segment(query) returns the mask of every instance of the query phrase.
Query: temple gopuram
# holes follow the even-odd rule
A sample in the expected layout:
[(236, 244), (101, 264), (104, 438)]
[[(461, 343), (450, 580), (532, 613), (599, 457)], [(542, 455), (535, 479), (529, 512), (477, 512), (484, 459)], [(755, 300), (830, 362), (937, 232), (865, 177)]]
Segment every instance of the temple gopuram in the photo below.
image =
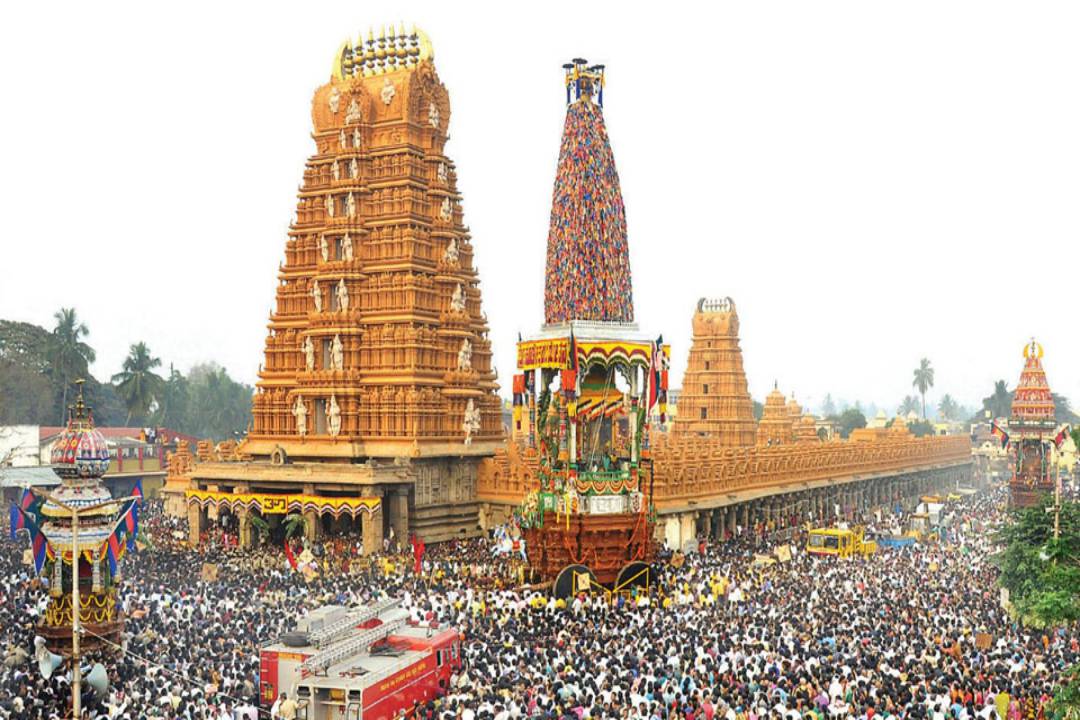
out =
[(739, 341), (739, 320), (734, 301), (728, 297), (717, 300), (699, 299), (692, 321), (693, 334), (678, 407), (678, 416), (671, 429), (674, 435), (695, 434), (712, 438), (723, 446), (746, 447), (755, 445), (757, 424), (753, 414), (753, 404), (748, 388)]
[(1013, 468), (1013, 474), (1010, 481), (1010, 507), (1019, 508), (1037, 505), (1043, 495), (1054, 492), (1054, 479), (1051, 475), (1056, 427), (1055, 405), (1042, 364), (1043, 347), (1033, 339), (1024, 349), (1023, 356), (1025, 361), (1013, 399), (1008, 424), (1008, 441)]
[(252, 427), (243, 442), (200, 447), (181, 472), (170, 472), (165, 492), (187, 507), (192, 543), (213, 526), (237, 527), (242, 543), (253, 540), (252, 515), (261, 530), (274, 536), (285, 513), (303, 512), (309, 539), (325, 531), (360, 531), (366, 550), (378, 549), (391, 528), (402, 543), (413, 530), (430, 542), (475, 532), (477, 527), (476, 480), (478, 462), (504, 443), (500, 401), (469, 231), (464, 224), (454, 164), (444, 151), (451, 115), (449, 95), (435, 71), (433, 47), (423, 32), (391, 32), (344, 44), (334, 59), (330, 81), (315, 91), (311, 109), (315, 152), (306, 163), (293, 222), (288, 233), (253, 409)]

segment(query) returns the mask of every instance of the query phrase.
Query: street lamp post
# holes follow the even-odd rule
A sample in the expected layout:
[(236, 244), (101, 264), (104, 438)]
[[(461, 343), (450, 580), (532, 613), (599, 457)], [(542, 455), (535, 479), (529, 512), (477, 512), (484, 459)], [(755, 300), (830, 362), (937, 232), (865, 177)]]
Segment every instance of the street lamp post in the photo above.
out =
[[(118, 505), (127, 501), (140, 499), (138, 495), (104, 501), (84, 506), (80, 508), (66, 503), (48, 492), (41, 492), (43, 497), (71, 514), (72, 542), (72, 586), (71, 595), (72, 617), (72, 700), (73, 716), (78, 719), (81, 715), (81, 668), (80, 664), (81, 604), (81, 594), (79, 586), (79, 549), (78, 538), (80, 514), (108, 506)], [(62, 553), (57, 553), (56, 562), (62, 563)]]

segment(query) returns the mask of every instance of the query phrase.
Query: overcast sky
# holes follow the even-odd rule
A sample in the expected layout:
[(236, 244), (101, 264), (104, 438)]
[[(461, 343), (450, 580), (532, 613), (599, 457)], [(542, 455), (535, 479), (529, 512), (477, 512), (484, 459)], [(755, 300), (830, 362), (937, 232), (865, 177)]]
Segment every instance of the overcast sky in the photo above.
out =
[(3, 210), (0, 316), (49, 326), (56, 308), (73, 305), (90, 328), (100, 379), (117, 372), (130, 343), (143, 339), (167, 366), (217, 360), (239, 379), (254, 382), (303, 164), (312, 153), (310, 103), (314, 88), (327, 81), (339, 42), (373, 25), (413, 21), (429, 33), (453, 109), (447, 152), (456, 162), (504, 393), (514, 370), (514, 339), (540, 325), (549, 206), (563, 118), (562, 63), (576, 55), (608, 65), (605, 112), (627, 209), (636, 316), (642, 328), (671, 342), (676, 386), (685, 366), (693, 307), (699, 296), (732, 296), (739, 307), (745, 364), (752, 394), (761, 399), (774, 382), (815, 408), (825, 395), (893, 407), (911, 390), (912, 370), (925, 355), (936, 368), (935, 398), (946, 391), (969, 405), (988, 393), (995, 378), (1017, 382), (1023, 343), (1033, 334), (1046, 346), (1045, 362), (1052, 388), (1080, 400), (1080, 336), (1073, 330), (1080, 179), (1080, 2), (798, 2), (650, 3), (639, 10), (625, 3), (505, 3), (235, 3), (6, 3), (0, 13), (0, 50), (4, 95), (0, 126), (0, 194)]

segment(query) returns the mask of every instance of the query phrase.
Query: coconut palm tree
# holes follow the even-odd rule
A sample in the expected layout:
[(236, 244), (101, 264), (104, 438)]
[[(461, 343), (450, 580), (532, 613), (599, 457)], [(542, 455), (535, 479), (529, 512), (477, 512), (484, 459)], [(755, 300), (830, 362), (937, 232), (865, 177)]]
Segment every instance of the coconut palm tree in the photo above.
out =
[(121, 372), (114, 375), (112, 379), (117, 391), (128, 410), (127, 423), (131, 422), (132, 417), (145, 417), (161, 394), (164, 386), (164, 380), (152, 370), (161, 365), (160, 359), (152, 357), (146, 343), (138, 342), (130, 346), (129, 356), (124, 361)]
[(898, 409), (898, 415), (905, 416), (912, 412), (917, 412), (919, 409), (919, 400), (916, 396), (910, 395), (906, 395)]
[(78, 319), (74, 308), (62, 308), (53, 315), (56, 322), (50, 341), (50, 363), (55, 376), (63, 384), (60, 425), (64, 423), (67, 406), (67, 397), (70, 384), (76, 379), (88, 373), (88, 366), (96, 360), (96, 353), (89, 345), (81, 340), (89, 334), (87, 326)]
[(925, 420), (926, 415), (925, 408), (925, 399), (926, 391), (934, 386), (934, 370), (927, 358), (920, 359), (920, 366), (914, 370), (914, 377), (912, 385), (919, 391), (922, 398), (922, 416)]
[(1007, 417), (1010, 413), (1013, 393), (1008, 388), (1005, 380), (999, 380), (995, 382), (993, 394), (983, 399), (983, 406), (984, 410), (989, 411), (992, 418)]
[(298, 535), (303, 535), (307, 526), (307, 520), (303, 515), (296, 513), (289, 513), (283, 522), (286, 538), (291, 538)]

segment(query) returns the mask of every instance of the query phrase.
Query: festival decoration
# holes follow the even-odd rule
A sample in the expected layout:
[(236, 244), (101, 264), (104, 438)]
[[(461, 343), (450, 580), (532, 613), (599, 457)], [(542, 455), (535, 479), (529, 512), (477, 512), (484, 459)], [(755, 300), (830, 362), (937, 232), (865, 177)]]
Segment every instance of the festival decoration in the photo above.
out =
[[(13, 532), (24, 530), (29, 535), (36, 572), (50, 578), (50, 604), (39, 623), (38, 632), (53, 649), (66, 649), (71, 643), (71, 611), (64, 612), (61, 606), (69, 600), (75, 582), (84, 601), (79, 620), (89, 631), (83, 645), (95, 646), (101, 638), (117, 641), (123, 628), (123, 617), (115, 602), (116, 587), (121, 580), (121, 561), (126, 552), (134, 550), (138, 527), (138, 510), (142, 495), (141, 485), (136, 485), (135, 497), (115, 501), (100, 479), (109, 468), (110, 455), (104, 438), (94, 425), (91, 409), (85, 404), (80, 380), (76, 402), (70, 407), (68, 425), (54, 444), (51, 453), (53, 470), (61, 479), (60, 485), (50, 493), (37, 493), (28, 489), (12, 510)], [(72, 508), (76, 509), (78, 524), (76, 528)]]
[(1008, 424), (1009, 432), (1002, 437), (1003, 445), (1011, 444), (1015, 469), (1010, 484), (1010, 504), (1014, 507), (1025, 507), (1037, 504), (1042, 495), (1053, 492), (1053, 481), (1050, 476), (1049, 447), (1055, 440), (1056, 421), (1054, 400), (1042, 365), (1043, 347), (1033, 339), (1023, 351), (1025, 363), (1014, 395)]
[(618, 176), (600, 105), (592, 101), (594, 94), (603, 89), (603, 66), (586, 67), (575, 62), (566, 74), (568, 105), (554, 187), (548, 240), (545, 294), (545, 321), (550, 324), (576, 320), (632, 322), (634, 317), (625, 214)]

